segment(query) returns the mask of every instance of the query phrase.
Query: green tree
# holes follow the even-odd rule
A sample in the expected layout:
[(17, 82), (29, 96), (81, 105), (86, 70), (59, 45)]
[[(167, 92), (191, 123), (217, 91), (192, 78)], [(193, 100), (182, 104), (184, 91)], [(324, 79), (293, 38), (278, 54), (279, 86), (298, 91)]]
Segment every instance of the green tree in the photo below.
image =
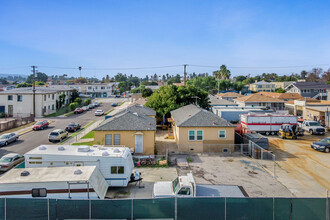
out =
[(84, 102), (84, 106), (86, 106), (90, 104), (91, 103), (91, 99), (89, 98), (87, 99), (85, 99)]
[(145, 98), (151, 96), (153, 93), (152, 89), (148, 88), (146, 88), (142, 90), (142, 95), (141, 93), (142, 97), (144, 97)]
[(212, 76), (208, 76), (204, 77), (195, 77), (190, 80), (188, 80), (186, 84), (194, 86), (203, 90), (209, 92), (216, 88), (217, 83), (214, 77)]
[(66, 95), (64, 93), (60, 95), (59, 98), (59, 108), (62, 107), (65, 101), (65, 99)]
[(127, 81), (127, 76), (121, 73), (117, 73), (114, 78), (115, 80), (115, 82)]
[(69, 105), (71, 111), (75, 110), (77, 108), (78, 104), (77, 102), (74, 102)]
[[(35, 77), (35, 81), (44, 82), (46, 83), (48, 79), (48, 76), (44, 73), (40, 72), (37, 72)], [(31, 76), (30, 74), (26, 80), (27, 83), (32, 83), (33, 81), (33, 74), (31, 74)]]
[(73, 101), (76, 103), (78, 103), (78, 105), (81, 105), (82, 101), (82, 99), (78, 97)]
[(30, 83), (25, 82), (23, 83), (18, 84), (17, 83), (16, 88), (27, 87), (32, 87), (32, 84)]
[(282, 88), (278, 88), (274, 91), (277, 93), (285, 93), (286, 91)]
[(77, 89), (73, 89), (71, 95), (70, 102), (74, 102), (76, 99), (77, 98), (79, 97), (79, 93)]
[(172, 85), (174, 83), (180, 83), (181, 82), (181, 78), (179, 74), (178, 74), (174, 77), (170, 78), (167, 82), (168, 85)]
[(78, 77), (78, 78), (74, 80), (74, 82), (79, 84), (83, 84), (87, 83), (87, 79), (83, 77)]

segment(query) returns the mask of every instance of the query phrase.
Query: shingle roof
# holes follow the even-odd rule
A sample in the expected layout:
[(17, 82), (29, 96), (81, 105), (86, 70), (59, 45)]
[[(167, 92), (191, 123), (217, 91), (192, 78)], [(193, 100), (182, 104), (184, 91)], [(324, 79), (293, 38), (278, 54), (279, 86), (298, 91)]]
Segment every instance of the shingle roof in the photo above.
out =
[[(330, 85), (329, 85), (324, 82), (296, 82), (292, 84), (295, 86), (299, 89), (325, 89), (325, 88), (329, 89), (330, 87)], [(289, 84), (288, 88), (290, 86)]]
[(237, 104), (231, 101), (229, 101), (225, 99), (221, 99), (218, 97), (211, 95), (209, 95), (210, 105), (229, 105), (236, 106)]
[(263, 80), (258, 82), (253, 83), (251, 84), (258, 85), (267, 85), (272, 83), (267, 82)]
[(114, 115), (121, 114), (123, 112), (128, 111), (132, 113), (136, 113), (140, 115), (154, 116), (156, 116), (156, 111), (155, 111), (151, 108), (138, 104), (134, 104), (129, 106), (125, 109), (124, 109), (116, 114)]
[(274, 98), (283, 99), (299, 99), (303, 98), (300, 94), (296, 93), (284, 93), (268, 92), (260, 92), (256, 93), (259, 94)]
[(172, 118), (173, 118), (175, 122), (178, 127), (233, 127), (233, 125), (224, 119), (216, 115), (211, 112), (191, 104), (190, 105), (184, 106), (178, 109), (171, 111)]
[(260, 94), (256, 93), (257, 94), (252, 94), (248, 96), (246, 96), (239, 98), (235, 99), (236, 101), (247, 102), (278, 102), (282, 103), (285, 102), (285, 101), (275, 98)]
[[(35, 93), (38, 94), (44, 94), (55, 93), (61, 91), (66, 91), (73, 90), (73, 88), (67, 87), (56, 88), (48, 87), (40, 87), (36, 86), (35, 89), (36, 89)], [(0, 94), (33, 94), (33, 92), (32, 87), (23, 87), (21, 88), (17, 88), (0, 92)]]
[(156, 130), (156, 119), (145, 115), (141, 115), (127, 111), (120, 113), (106, 120), (102, 123), (96, 128), (93, 130), (98, 131), (131, 131), (152, 130)]
[(232, 92), (227, 92), (225, 93), (221, 93), (217, 94), (217, 96), (222, 97), (241, 97), (245, 96), (238, 93)]

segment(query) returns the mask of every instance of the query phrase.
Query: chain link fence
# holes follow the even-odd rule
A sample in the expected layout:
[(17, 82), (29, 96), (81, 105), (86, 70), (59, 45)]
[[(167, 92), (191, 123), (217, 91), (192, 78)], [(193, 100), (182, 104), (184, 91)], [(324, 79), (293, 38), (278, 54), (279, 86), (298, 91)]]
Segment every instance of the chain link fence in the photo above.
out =
[(324, 198), (226, 198), (204, 197), (199, 197), (195, 198), (172, 198), (150, 199), (101, 200), (79, 200), (57, 199), (24, 199), (4, 198), (0, 199), (0, 219), (70, 219), (165, 219), (186, 220), (214, 219), (235, 220), (242, 219), (265, 220), (280, 220), (284, 219), (297, 220), (329, 220), (329, 208), (328, 197)]

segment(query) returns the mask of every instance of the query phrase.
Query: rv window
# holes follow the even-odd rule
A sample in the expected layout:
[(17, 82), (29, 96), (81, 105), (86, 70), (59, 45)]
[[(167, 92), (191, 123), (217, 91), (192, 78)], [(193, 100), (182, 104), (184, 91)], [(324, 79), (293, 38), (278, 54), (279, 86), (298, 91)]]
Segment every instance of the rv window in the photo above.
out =
[(111, 167), (111, 174), (117, 174), (117, 167)]
[(42, 162), (34, 161), (30, 161), (29, 164), (42, 164)]
[(42, 157), (29, 157), (29, 159), (42, 159)]
[(35, 188), (33, 189), (32, 190), (32, 197), (45, 197), (47, 196), (47, 192), (46, 188)]
[(124, 174), (124, 168), (125, 167), (122, 166), (118, 167), (118, 174)]
[(186, 187), (182, 187), (178, 193), (180, 195), (190, 195), (190, 188)]

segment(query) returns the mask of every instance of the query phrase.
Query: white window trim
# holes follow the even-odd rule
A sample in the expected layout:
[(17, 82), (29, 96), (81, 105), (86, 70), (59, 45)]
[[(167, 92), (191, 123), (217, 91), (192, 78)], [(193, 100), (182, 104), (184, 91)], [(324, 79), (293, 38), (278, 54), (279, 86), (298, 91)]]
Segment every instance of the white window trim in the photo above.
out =
[[(218, 130), (218, 137), (219, 139), (223, 139), (226, 138), (226, 130), (220, 130), (222, 129)], [(224, 131), (225, 133), (225, 137), (220, 137), (220, 131)]]
[[(203, 141), (204, 139), (204, 134), (203, 130), (196, 130), (196, 141)], [(198, 137), (197, 133), (198, 131), (202, 131), (202, 139), (200, 140), (197, 139), (197, 135)]]
[[(188, 141), (196, 141), (196, 131), (194, 130), (188, 130)], [(194, 131), (194, 140), (190, 140), (190, 133), (189, 135), (190, 131)]]

